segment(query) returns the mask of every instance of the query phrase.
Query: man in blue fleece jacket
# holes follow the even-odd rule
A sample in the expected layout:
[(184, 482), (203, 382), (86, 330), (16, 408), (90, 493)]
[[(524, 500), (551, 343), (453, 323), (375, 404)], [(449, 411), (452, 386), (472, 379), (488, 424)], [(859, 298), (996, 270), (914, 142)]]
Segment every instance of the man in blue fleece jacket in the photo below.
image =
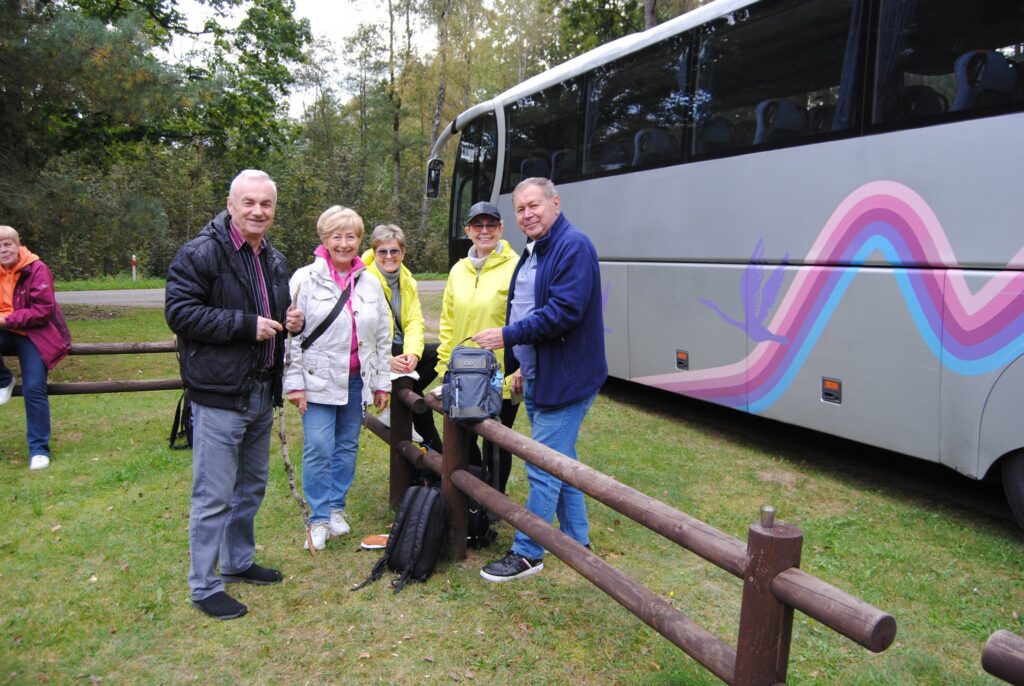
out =
[[(522, 393), (531, 424), (533, 439), (576, 460), (576, 443), (582, 421), (607, 376), (599, 265), (596, 250), (588, 237), (571, 224), (561, 211), (560, 198), (550, 180), (536, 177), (523, 180), (512, 193), (517, 222), (528, 240), (509, 287), (507, 326), (485, 330), (472, 337), (481, 347), (494, 350), (504, 348), (513, 393)], [(582, 545), (589, 546), (589, 526), (583, 492), (527, 462), (526, 467), (530, 489), (525, 508), (550, 523), (557, 514), (560, 529)], [(480, 575), (488, 581), (503, 582), (534, 574), (543, 569), (543, 548), (522, 532), (516, 533), (512, 549), (501, 559), (484, 566)]]

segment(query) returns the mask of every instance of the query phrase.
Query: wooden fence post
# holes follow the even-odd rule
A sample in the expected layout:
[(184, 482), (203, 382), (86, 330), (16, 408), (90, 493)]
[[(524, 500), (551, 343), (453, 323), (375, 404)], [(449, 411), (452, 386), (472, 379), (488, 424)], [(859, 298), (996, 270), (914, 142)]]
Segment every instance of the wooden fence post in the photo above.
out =
[(451, 476), (454, 471), (468, 469), (471, 442), (476, 440), (476, 435), (445, 415), (443, 424), (442, 479), (441, 493), (450, 506), (449, 551), (451, 559), (462, 560), (466, 558), (466, 541), (468, 526), (468, 501), (464, 493), (452, 483)]
[(735, 686), (765, 686), (785, 682), (787, 671), (793, 620), (793, 609), (776, 598), (771, 589), (772, 580), (780, 573), (790, 568), (799, 566), (802, 546), (802, 531), (796, 527), (774, 522), (775, 509), (767, 506), (762, 509), (762, 521), (749, 526), (746, 560), (738, 636), (735, 677)]
[(412, 471), (413, 467), (407, 460), (403, 458), (396, 446), (400, 441), (410, 441), (412, 436), (412, 410), (408, 407), (398, 398), (400, 389), (407, 388), (411, 390), (414, 381), (406, 375), (393, 380), (390, 408), (390, 462), (389, 501), (393, 510), (397, 511), (400, 505), (405, 492), (412, 483), (413, 479)]

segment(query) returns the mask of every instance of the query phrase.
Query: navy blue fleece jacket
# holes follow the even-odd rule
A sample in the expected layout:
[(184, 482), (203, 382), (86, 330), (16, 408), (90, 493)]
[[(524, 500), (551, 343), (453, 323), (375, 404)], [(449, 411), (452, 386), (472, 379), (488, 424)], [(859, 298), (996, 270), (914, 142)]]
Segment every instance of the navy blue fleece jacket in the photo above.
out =
[[(535, 309), (529, 316), (502, 329), (505, 347), (506, 370), (514, 371), (520, 366), (512, 351), (514, 345), (529, 344), (534, 346), (538, 357), (533, 400), (538, 407), (555, 408), (577, 402), (597, 392), (606, 380), (608, 370), (605, 355), (600, 274), (596, 251), (589, 238), (569, 222), (561, 212), (545, 236), (536, 241), (537, 271), (535, 286)], [(509, 288), (507, 315), (510, 315), (517, 274), (528, 256), (525, 250), (518, 263)]]

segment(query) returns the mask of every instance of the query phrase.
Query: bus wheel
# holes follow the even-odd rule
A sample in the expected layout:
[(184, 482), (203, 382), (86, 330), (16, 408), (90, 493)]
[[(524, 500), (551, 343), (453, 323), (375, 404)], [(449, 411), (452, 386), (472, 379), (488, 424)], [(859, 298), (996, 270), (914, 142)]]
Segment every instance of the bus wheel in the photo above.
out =
[(1019, 450), (1003, 458), (1002, 464), (1002, 476), (1005, 493), (1009, 504), (1017, 523), (1024, 529), (1024, 450)]

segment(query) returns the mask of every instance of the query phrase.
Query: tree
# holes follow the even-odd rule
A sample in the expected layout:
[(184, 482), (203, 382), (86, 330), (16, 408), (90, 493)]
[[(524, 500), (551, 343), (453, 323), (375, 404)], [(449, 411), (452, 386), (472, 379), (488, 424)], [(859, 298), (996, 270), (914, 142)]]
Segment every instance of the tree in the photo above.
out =
[(214, 37), (212, 46), (203, 52), (202, 67), (192, 67), (190, 74), (193, 79), (219, 84), (219, 91), (189, 115), (189, 125), (206, 135), (210, 153), (224, 158), (226, 176), (265, 157), (270, 151), (279, 150), (295, 132), (292, 122), (287, 119), (287, 97), (296, 79), (292, 72), (306, 60), (304, 48), (312, 39), (307, 19), (294, 19), (294, 0), (253, 0), (236, 28), (212, 22), (206, 25)]
[(1, 176), (9, 181), (13, 172), (33, 177), (50, 158), (61, 153), (87, 151), (104, 158), (106, 149), (114, 144), (160, 136), (161, 129), (177, 111), (192, 104), (189, 92), (180, 85), (180, 75), (150, 55), (151, 45), (142, 29), (142, 15), (120, 17), (114, 25), (65, 9), (44, 4), (39, 12), (32, 3), (24, 5), (29, 11), (18, 11), (18, 3), (5, 3), (0, 28), (0, 125)]
[(556, 3), (552, 0), (543, 0), (553, 4), (553, 12), (558, 18), (558, 28), (559, 42), (552, 57), (560, 61), (576, 56), (617, 38), (644, 29), (644, 6), (642, 0), (570, 0)]
[[(222, 205), (226, 182), (240, 167), (285, 145), (294, 130), (281, 108), (309, 35), (307, 23), (293, 19), (291, 0), (256, 0), (244, 3), (244, 15), (235, 30), (213, 19), (206, 27), (216, 39), (199, 63), (163, 64), (154, 49), (188, 30), (174, 0), (24, 0), (0, 4), (0, 218), (21, 230), (26, 239), (62, 276), (64, 267), (77, 273), (100, 273), (126, 263), (125, 251), (167, 251), (170, 234), (176, 234), (182, 201), (172, 193), (202, 190), (201, 206)], [(242, 0), (206, 0), (221, 13), (243, 6)], [(174, 158), (182, 167), (162, 167), (153, 161)], [(212, 183), (197, 182), (200, 177), (213, 179)]]

